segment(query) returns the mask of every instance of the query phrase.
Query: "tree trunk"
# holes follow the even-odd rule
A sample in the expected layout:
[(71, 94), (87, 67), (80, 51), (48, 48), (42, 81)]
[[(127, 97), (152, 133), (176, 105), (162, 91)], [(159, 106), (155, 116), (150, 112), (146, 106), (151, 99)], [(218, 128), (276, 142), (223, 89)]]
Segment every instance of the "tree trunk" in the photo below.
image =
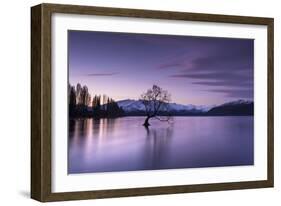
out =
[(144, 122), (143, 126), (147, 127), (150, 126), (149, 121), (149, 119), (152, 117), (148, 116), (147, 116)]

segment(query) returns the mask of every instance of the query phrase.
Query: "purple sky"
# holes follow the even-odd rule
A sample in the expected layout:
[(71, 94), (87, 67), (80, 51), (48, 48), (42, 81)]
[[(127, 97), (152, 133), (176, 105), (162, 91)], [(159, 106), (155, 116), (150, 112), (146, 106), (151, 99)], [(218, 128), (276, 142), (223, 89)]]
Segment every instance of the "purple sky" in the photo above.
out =
[(207, 105), (218, 104), (239, 99), (253, 100), (253, 78), (254, 56), (254, 40), (250, 39), (218, 38), (183, 36), (121, 33), (104, 32), (69, 31), (68, 35), (69, 57), (69, 81), (71, 85), (75, 85), (79, 82), (82, 85), (87, 85), (91, 94), (105, 94), (116, 100), (129, 99), (138, 99), (140, 95), (154, 84), (158, 85), (164, 89), (169, 91), (172, 97), (172, 102), (184, 104), (196, 104)]

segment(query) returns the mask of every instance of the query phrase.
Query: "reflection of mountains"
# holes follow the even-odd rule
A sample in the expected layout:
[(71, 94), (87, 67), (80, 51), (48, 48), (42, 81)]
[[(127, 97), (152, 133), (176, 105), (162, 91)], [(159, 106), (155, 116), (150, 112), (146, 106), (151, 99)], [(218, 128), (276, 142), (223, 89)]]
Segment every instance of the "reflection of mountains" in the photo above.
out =
[[(151, 161), (145, 163), (147, 168), (159, 168), (163, 163), (167, 161), (167, 157), (170, 150), (169, 147), (171, 146), (171, 142), (173, 135), (173, 126), (168, 126), (170, 127), (160, 128), (155, 128), (157, 129), (152, 128), (148, 128), (144, 127), (145, 130), (146, 128), (146, 143), (145, 152), (146, 158), (144, 159), (148, 159)], [(148, 158), (146, 157), (149, 156)]]

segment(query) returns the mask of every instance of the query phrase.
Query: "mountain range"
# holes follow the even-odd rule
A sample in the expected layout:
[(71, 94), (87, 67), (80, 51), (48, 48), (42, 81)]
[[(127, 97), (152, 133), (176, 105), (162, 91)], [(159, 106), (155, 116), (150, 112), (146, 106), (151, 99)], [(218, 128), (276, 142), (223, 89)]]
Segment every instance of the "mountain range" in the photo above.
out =
[[(169, 114), (175, 116), (187, 116), (204, 115), (221, 116), (226, 115), (232, 116), (253, 115), (254, 109), (254, 104), (252, 101), (244, 100), (239, 100), (235, 101), (229, 102), (219, 105), (210, 106), (198, 105), (200, 106), (189, 104), (186, 105), (174, 103), (168, 103)], [(135, 100), (128, 99), (124, 100), (117, 101), (118, 107), (122, 108), (126, 115), (136, 116), (145, 115), (145, 108), (140, 100)], [(168, 113), (165, 111), (159, 111), (159, 115), (165, 115)]]

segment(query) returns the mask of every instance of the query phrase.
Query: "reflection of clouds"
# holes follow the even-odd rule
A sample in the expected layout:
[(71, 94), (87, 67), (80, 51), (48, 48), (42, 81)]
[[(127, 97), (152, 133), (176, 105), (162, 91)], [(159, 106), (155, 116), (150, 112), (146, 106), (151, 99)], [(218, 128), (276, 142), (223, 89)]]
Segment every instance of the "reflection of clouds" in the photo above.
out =
[(146, 142), (147, 146), (145, 147), (146, 151), (145, 154), (150, 157), (146, 159), (150, 159), (149, 165), (150, 163), (149, 167), (154, 168), (155, 168), (159, 165), (162, 165), (162, 162), (165, 161), (165, 157), (169, 152), (169, 148), (172, 136), (173, 136), (173, 126), (168, 126), (170, 127), (160, 128), (148, 128), (144, 127), (146, 130)]

